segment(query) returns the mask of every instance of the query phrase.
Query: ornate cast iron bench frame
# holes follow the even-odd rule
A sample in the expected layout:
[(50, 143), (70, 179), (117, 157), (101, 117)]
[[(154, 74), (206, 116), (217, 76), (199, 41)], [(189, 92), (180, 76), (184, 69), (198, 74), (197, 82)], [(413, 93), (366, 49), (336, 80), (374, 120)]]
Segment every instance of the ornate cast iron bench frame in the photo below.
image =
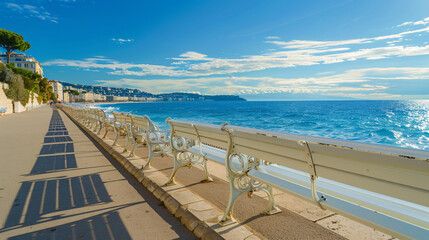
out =
[(130, 115), (131, 119), (131, 128), (132, 138), (134, 145), (132, 150), (129, 156), (134, 156), (134, 152), (138, 145), (148, 145), (149, 152), (149, 156), (147, 161), (145, 165), (141, 169), (146, 167), (150, 167), (150, 162), (153, 157), (160, 155), (167, 154), (171, 151), (170, 146), (170, 131), (167, 130), (165, 131), (160, 130), (158, 126), (146, 115), (142, 117), (134, 115)]
[(185, 166), (190, 167), (195, 166), (199, 166), (204, 170), (205, 176), (203, 182), (209, 182), (213, 180), (208, 171), (207, 166), (207, 160), (215, 161), (224, 165), (225, 159), (226, 149), (228, 145), (228, 135), (222, 131), (221, 126), (208, 124), (203, 124), (190, 122), (178, 121), (169, 118), (165, 121), (171, 125), (171, 140), (172, 152), (174, 159), (174, 168), (169, 180), (166, 184), (171, 184), (175, 182), (175, 175), (180, 168)]
[(126, 141), (123, 152), (127, 152), (129, 144), (132, 142), (131, 123), (131, 118), (129, 114), (120, 113), (114, 112), (112, 112), (113, 117), (114, 115), (114, 119), (113, 123), (116, 135), (114, 142), (113, 141), (112, 146), (117, 146), (117, 142), (120, 136), (124, 136), (126, 140)]
[(229, 134), (229, 145), (225, 165), (230, 184), (230, 197), (228, 205), (220, 224), (224, 225), (233, 222), (232, 211), (235, 202), (240, 195), (247, 192), (250, 196), (255, 190), (263, 190), (267, 192), (270, 200), (266, 213), (272, 213), (279, 212), (270, 187), (275, 187), (293, 194), (314, 203), (323, 209), (327, 209), (341, 214), (395, 236), (408, 239), (412, 238), (419, 239), (429, 236), (429, 152), (334, 140), (271, 132), (241, 127), (226, 125), (222, 129)]

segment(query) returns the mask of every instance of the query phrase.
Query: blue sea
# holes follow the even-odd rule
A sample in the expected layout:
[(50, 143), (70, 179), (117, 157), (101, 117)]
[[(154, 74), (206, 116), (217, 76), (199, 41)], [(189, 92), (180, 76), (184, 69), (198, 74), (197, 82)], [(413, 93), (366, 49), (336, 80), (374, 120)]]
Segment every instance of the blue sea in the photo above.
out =
[(95, 106), (105, 110), (123, 112), (139, 115), (148, 115), (161, 129), (168, 129), (169, 125), (165, 123), (165, 118), (170, 117), (176, 120), (192, 121), (204, 123), (219, 124), (226, 122), (233, 125), (269, 130), (278, 132), (289, 133), (378, 144), (414, 149), (429, 150), (429, 100), (417, 100), (415, 101), (285, 101), (281, 102), (257, 101), (238, 102), (233, 101), (227, 102), (168, 102), (104, 104)]

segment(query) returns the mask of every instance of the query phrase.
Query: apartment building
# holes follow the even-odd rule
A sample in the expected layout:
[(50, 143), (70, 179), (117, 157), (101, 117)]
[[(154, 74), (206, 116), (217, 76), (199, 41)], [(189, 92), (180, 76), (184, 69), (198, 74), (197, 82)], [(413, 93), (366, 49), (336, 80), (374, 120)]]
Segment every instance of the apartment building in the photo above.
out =
[(63, 88), (62, 84), (57, 81), (53, 80), (49, 81), (49, 82), (52, 87), (53, 87), (53, 91), (56, 96), (58, 101), (63, 101), (64, 99), (64, 95)]
[(94, 101), (97, 102), (102, 102), (106, 101), (106, 96), (105, 96), (101, 94), (94, 94)]
[[(10, 56), (10, 63), (14, 64), (15, 67), (21, 68), (32, 71), (33, 73), (37, 73), (41, 75), (43, 78), (43, 69), (40, 65), (40, 64), (35, 58), (30, 56), (26, 56), (25, 54), (11, 53)], [(7, 55), (6, 53), (2, 54), (0, 51), (0, 61), (6, 64), (7, 62)]]
[(88, 102), (92, 102), (96, 101), (94, 99), (94, 93), (92, 92), (88, 92), (84, 93), (80, 93), (78, 96), (79, 101)]

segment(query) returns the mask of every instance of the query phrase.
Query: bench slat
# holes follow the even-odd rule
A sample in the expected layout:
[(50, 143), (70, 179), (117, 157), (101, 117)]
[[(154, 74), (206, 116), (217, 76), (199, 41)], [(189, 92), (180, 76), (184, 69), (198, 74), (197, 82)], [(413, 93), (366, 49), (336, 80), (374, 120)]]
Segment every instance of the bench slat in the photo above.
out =
[[(268, 152), (277, 155), (282, 156), (289, 158), (293, 158), (300, 161), (306, 162), (308, 160), (305, 156), (304, 148), (295, 141), (291, 142), (287, 142), (288, 145), (283, 145), (278, 141), (275, 143), (268, 143), (264, 141), (259, 141), (254, 139), (246, 138), (237, 135), (234, 139), (234, 144), (236, 145), (245, 146), (249, 148), (253, 148), (256, 151)], [(276, 156), (275, 159), (272, 159), (267, 156), (262, 158), (263, 159), (269, 161), (275, 161), (278, 157)]]
[(327, 176), (329, 179), (360, 188), (379, 193), (393, 197), (425, 206), (429, 207), (429, 196), (427, 191), (409, 186), (401, 185), (373, 178), (369, 178), (364, 176), (346, 172), (339, 170), (322, 166), (317, 166), (317, 174), (321, 176)]
[(196, 134), (194, 134), (187, 132), (183, 132), (180, 130), (176, 130), (175, 128), (175, 135), (178, 136), (179, 136), (195, 140), (199, 140), (198, 139)]
[(137, 116), (132, 116), (132, 123), (133, 127), (137, 127), (143, 130), (148, 131), (149, 128), (148, 127), (149, 124), (147, 119)]
[(312, 152), (317, 153), (322, 153), (328, 157), (350, 158), (356, 160), (369, 162), (370, 164), (379, 165), (390, 166), (393, 168), (408, 169), (411, 171), (424, 172), (429, 173), (429, 153), (420, 151), (411, 151), (405, 148), (403, 153), (396, 153), (382, 152), (381, 149), (374, 150), (370, 149), (352, 148), (347, 146), (337, 145), (333, 145), (321, 143), (309, 142), (309, 145)]
[[(415, 208), (411, 206), (406, 206), (397, 204), (394, 199), (379, 197), (379, 195), (355, 189), (351, 189), (347, 186), (323, 179), (319, 179), (316, 186), (318, 196), (324, 195), (328, 200), (321, 203), (323, 207), (348, 217), (396, 236), (406, 238), (424, 239), (428, 232), (428, 223), (423, 219), (428, 219), (429, 215), (422, 213), (419, 208)], [(293, 194), (306, 200), (313, 201), (311, 193), (309, 180), (305, 181), (302, 174), (295, 171), (290, 171), (280, 168), (278, 169), (274, 166), (266, 166), (259, 170), (251, 170), (248, 175), (257, 180)], [(390, 214), (388, 215), (377, 212), (379, 209)]]
[[(374, 164), (364, 159), (340, 158), (336, 156), (329, 156), (324, 154), (312, 152), (312, 154), (316, 167), (316, 172), (320, 165), (321, 166), (337, 169), (337, 170), (347, 172), (377, 179), (407, 186), (412, 186), (429, 191), (429, 187), (428, 174), (420, 171), (416, 171), (404, 168), (394, 167), (388, 165)], [(318, 172), (318, 175), (324, 177), (329, 177), (322, 174)], [(348, 184), (353, 185), (353, 182)]]
[[(212, 147), (204, 146), (203, 144), (202, 149), (202, 150), (205, 155), (206, 159), (217, 162), (223, 164), (225, 164), (225, 159), (226, 151), (220, 150), (221, 149), (216, 149)], [(200, 154), (200, 151), (198, 146), (194, 146), (190, 148), (187, 150), (196, 154)]]
[(234, 150), (239, 153), (243, 153), (247, 155), (250, 155), (257, 158), (264, 159), (270, 159), (270, 162), (275, 163), (293, 168), (300, 171), (307, 172), (308, 170), (308, 166), (307, 162), (302, 161), (298, 159), (292, 158), (287, 157), (274, 154), (273, 153), (256, 150), (252, 148), (247, 148), (249, 147), (239, 145), (235, 145)]
[(190, 134), (195, 135), (196, 135), (196, 132), (194, 128), (193, 127), (189, 127), (188, 125), (188, 127), (173, 125), (175, 131), (179, 131)]

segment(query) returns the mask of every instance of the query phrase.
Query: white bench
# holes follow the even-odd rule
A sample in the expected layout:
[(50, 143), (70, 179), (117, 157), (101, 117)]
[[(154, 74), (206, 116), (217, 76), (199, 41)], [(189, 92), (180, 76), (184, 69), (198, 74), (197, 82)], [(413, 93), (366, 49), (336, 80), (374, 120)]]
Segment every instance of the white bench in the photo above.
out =
[[(97, 135), (101, 134), (102, 129), (104, 128), (105, 130), (105, 132), (102, 138), (107, 138), (107, 136), (109, 129), (112, 129), (114, 132), (114, 124), (113, 119), (109, 118), (106, 114), (102, 109), (95, 109), (96, 118), (97, 124), (96, 122), (96, 126), (93, 131), (97, 133)], [(98, 132), (97, 130), (98, 128)]]
[(133, 115), (130, 115), (131, 119), (131, 128), (132, 138), (134, 145), (132, 150), (129, 156), (134, 156), (134, 152), (138, 145), (148, 145), (149, 151), (149, 156), (147, 161), (145, 165), (141, 169), (146, 167), (150, 167), (150, 163), (151, 159), (155, 156), (166, 154), (171, 151), (170, 144), (170, 131), (164, 131), (160, 130), (158, 126), (146, 115), (142, 117)]
[(82, 124), (86, 126), (86, 127), (90, 127), (93, 123), (93, 120), (90, 109), (86, 107), (83, 107), (82, 110), (82, 115), (83, 119), (82, 120)]
[(90, 124), (89, 125), (89, 129), (93, 131), (94, 132), (98, 131), (97, 130), (101, 125), (100, 121), (99, 120), (99, 111), (103, 111), (100, 109), (92, 108), (88, 108), (89, 114), (89, 119)]
[(170, 184), (175, 182), (175, 175), (180, 168), (186, 166), (190, 167), (196, 165), (202, 167), (205, 173), (205, 178), (202, 182), (208, 182), (213, 181), (208, 171), (206, 161), (209, 160), (217, 162), (223, 165), (225, 164), (225, 156), (229, 138), (226, 132), (222, 131), (221, 126), (216, 125), (179, 121), (173, 120), (169, 118), (165, 121), (171, 125), (171, 140), (172, 152), (174, 159), (174, 168), (169, 180), (166, 184)]
[(132, 142), (131, 123), (131, 119), (130, 115), (122, 113), (112, 112), (112, 114), (114, 117), (113, 123), (116, 135), (114, 142), (113, 141), (112, 146), (117, 146), (117, 142), (120, 136), (124, 136), (126, 140), (126, 141), (123, 152), (127, 152), (129, 144)]
[(231, 189), (229, 202), (225, 214), (220, 223), (224, 225), (232, 221), (232, 209), (237, 198), (243, 193), (252, 193), (257, 190), (263, 190), (268, 193), (270, 201), (266, 212), (275, 213), (279, 211), (272, 195), (271, 187), (275, 187), (311, 201), (324, 209), (328, 209), (400, 238), (429, 239), (429, 153), (427, 152), (343, 141), (277, 133), (227, 125), (223, 129), (229, 133), (231, 145), (228, 149), (226, 167)]

